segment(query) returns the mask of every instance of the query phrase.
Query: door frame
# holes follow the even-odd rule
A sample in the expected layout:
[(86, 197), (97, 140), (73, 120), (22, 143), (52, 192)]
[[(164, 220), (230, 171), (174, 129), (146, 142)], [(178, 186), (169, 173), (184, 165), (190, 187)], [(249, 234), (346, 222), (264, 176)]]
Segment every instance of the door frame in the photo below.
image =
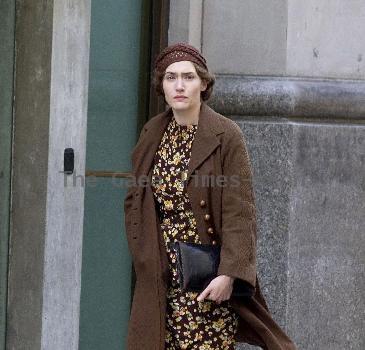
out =
[[(141, 97), (144, 102), (139, 105), (137, 125), (137, 138), (143, 126), (149, 119), (165, 110), (165, 105), (164, 98), (157, 95), (152, 84), (152, 77), (154, 66), (154, 61), (161, 50), (168, 46), (168, 33), (170, 10), (170, 0), (148, 0), (143, 2), (144, 9), (142, 11), (143, 16), (142, 23), (149, 20), (149, 25), (142, 28), (141, 37), (141, 58), (140, 56), (141, 67), (148, 67), (148, 74), (142, 74), (139, 83), (139, 91), (144, 92)], [(133, 297), (136, 279), (135, 269), (132, 263), (132, 269), (131, 294)], [(149, 39), (150, 45), (145, 44), (149, 41), (145, 38), (150, 35)], [(146, 27), (149, 28), (149, 34), (146, 30)], [(132, 303), (132, 297), (130, 302)]]
[[(168, 34), (170, 11), (170, 0), (161, 0), (159, 1), (152, 1), (152, 17), (151, 40), (151, 50), (150, 71), (152, 76), (154, 66), (154, 62), (157, 56), (161, 50), (168, 46)], [(149, 119), (155, 115), (164, 111), (165, 109), (165, 103), (163, 97), (157, 95), (153, 87), (149, 81), (148, 87), (149, 85), (149, 114), (148, 112)]]
[(16, 5), (14, 0), (1, 1), (0, 10), (0, 19), (3, 24), (0, 29), (1, 44), (0, 49), (0, 74), (1, 78), (0, 83), (0, 127), (2, 131), (0, 138), (0, 350), (5, 350), (6, 341), (7, 309), (7, 297), (9, 253), (10, 218), (11, 204), (11, 176), (12, 158), (13, 108), (14, 86), (15, 34), (15, 9)]

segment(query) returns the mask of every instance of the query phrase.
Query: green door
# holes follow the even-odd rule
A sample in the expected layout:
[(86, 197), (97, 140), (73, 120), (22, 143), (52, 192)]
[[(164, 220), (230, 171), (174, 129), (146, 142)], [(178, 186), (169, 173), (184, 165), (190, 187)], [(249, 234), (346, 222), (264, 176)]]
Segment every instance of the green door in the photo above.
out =
[(131, 262), (124, 231), (123, 199), (126, 193), (126, 179), (108, 176), (105, 172), (130, 172), (130, 152), (135, 144), (142, 118), (146, 116), (146, 81), (149, 58), (148, 33), (149, 1), (139, 0), (111, 0), (97, 1), (93, 0), (92, 5), (91, 24), (90, 59), (87, 137), (86, 175), (95, 174), (99, 177), (85, 176), (85, 200), (82, 273), (79, 350), (124, 350), (131, 299)]

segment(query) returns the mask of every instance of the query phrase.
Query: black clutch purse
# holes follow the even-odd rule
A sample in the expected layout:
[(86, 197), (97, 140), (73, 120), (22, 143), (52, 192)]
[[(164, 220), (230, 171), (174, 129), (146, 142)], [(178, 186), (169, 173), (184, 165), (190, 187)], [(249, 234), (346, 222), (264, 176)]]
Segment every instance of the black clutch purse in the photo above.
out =
[[(176, 241), (172, 246), (176, 253), (177, 263), (177, 269), (180, 289), (184, 291), (198, 292), (202, 292), (215, 277), (217, 277), (217, 273), (220, 261), (220, 245), (214, 245), (191, 243)], [(247, 297), (253, 296), (255, 292), (255, 288), (250, 284), (240, 279), (236, 278), (234, 281), (233, 287), (232, 296)]]

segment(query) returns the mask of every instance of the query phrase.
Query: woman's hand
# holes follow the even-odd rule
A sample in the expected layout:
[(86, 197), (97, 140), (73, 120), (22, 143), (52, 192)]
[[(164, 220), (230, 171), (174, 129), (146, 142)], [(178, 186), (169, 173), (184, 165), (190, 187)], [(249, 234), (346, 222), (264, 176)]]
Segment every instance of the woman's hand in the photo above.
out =
[(219, 275), (210, 282), (210, 283), (204, 290), (197, 298), (198, 301), (202, 301), (206, 299), (212, 300), (219, 304), (223, 301), (228, 300), (231, 296), (232, 291), (233, 287), (234, 278), (226, 275)]

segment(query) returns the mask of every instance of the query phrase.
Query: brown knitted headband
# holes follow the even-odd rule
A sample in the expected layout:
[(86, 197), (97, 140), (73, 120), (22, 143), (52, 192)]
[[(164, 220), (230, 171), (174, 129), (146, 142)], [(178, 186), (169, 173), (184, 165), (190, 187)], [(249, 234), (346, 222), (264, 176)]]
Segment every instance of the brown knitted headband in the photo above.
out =
[(155, 61), (155, 69), (160, 72), (165, 72), (166, 68), (171, 64), (175, 62), (182, 61), (191, 61), (208, 70), (206, 60), (196, 48), (188, 44), (183, 42), (179, 42), (179, 43), (166, 47), (157, 57)]

